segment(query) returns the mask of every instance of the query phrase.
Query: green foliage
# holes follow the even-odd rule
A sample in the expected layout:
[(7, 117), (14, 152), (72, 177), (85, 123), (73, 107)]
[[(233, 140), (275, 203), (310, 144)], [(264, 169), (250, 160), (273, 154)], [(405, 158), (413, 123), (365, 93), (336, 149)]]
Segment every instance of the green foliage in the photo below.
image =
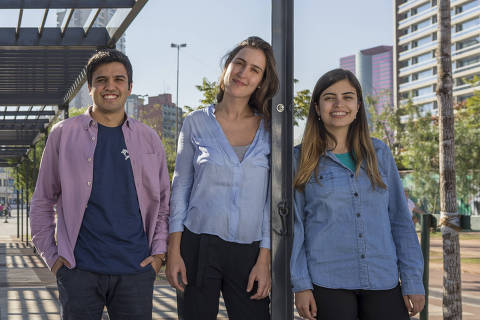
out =
[(216, 103), (216, 98), (219, 91), (218, 83), (216, 81), (212, 81), (210, 82), (207, 78), (203, 78), (202, 80), (202, 84), (201, 85), (197, 85), (196, 88), (201, 92), (203, 96), (200, 100), (201, 105), (196, 108), (198, 109), (209, 106), (210, 105)]
[(293, 114), (293, 118), (294, 126), (297, 126), (299, 121), (305, 120), (307, 117), (309, 112), (311, 96), (311, 93), (309, 89), (305, 89), (303, 90), (297, 91), (295, 96), (294, 97), (293, 101), (294, 105)]
[[(429, 113), (422, 113), (419, 107), (414, 105), (411, 101), (397, 110), (389, 106), (385, 107), (383, 111), (378, 111), (376, 107), (377, 103), (373, 97), (366, 97), (371, 123), (371, 135), (382, 140), (390, 146), (398, 167), (409, 172), (405, 181), (410, 189), (410, 194), (417, 200), (417, 204), (429, 212), (436, 213), (439, 208), (439, 137), (438, 118)], [(471, 196), (480, 190), (480, 145), (477, 140), (480, 135), (480, 92), (476, 92), (465, 103), (456, 107), (455, 122), (455, 149), (456, 155), (455, 159), (457, 191), (457, 197), (460, 202), (468, 204)]]
[(170, 180), (171, 181), (172, 180), (175, 167), (176, 157), (176, 145), (175, 140), (170, 138), (164, 138), (166, 137), (162, 138), (162, 144), (163, 144), (166, 156), (167, 164)]

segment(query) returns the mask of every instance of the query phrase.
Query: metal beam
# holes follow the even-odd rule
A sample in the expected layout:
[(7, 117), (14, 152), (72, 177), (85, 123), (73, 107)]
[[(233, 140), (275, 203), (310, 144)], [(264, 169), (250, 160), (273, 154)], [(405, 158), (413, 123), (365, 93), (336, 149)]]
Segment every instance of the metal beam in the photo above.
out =
[(119, 40), (124, 33), (128, 27), (145, 5), (148, 0), (137, 0), (131, 10), (127, 11), (123, 9), (117, 10), (114, 15), (111, 19), (107, 26), (107, 30), (110, 36), (107, 46), (113, 48), (118, 40)]
[(70, 87), (70, 88), (65, 96), (64, 96), (62, 105), (63, 104), (69, 104), (73, 98), (74, 98), (81, 88), (86, 81), (86, 68), (82, 68), (84, 69), (82, 70), (74, 81), (74, 82)]
[[(56, 114), (55, 111), (0, 111), (0, 117), (3, 116), (53, 116)], [(1, 150), (1, 146), (0, 148)]]
[(0, 28), (0, 49), (15, 50), (30, 50), (53, 49), (58, 49), (62, 50), (79, 48), (80, 49), (90, 49), (94, 50), (99, 47), (105, 47), (110, 39), (106, 28), (94, 28), (89, 32), (88, 36), (84, 36), (84, 29), (81, 27), (67, 28), (62, 38), (61, 28), (44, 28), (41, 38), (38, 35), (38, 28), (22, 28), (17, 39), (16, 34), (16, 28)]
[(49, 122), (49, 119), (6, 119), (4, 120), (0, 120), (0, 126), (3, 125), (24, 125), (24, 126), (28, 125), (37, 124), (44, 124)]
[(277, 320), (293, 320), (293, 296), (290, 281), (290, 259), (293, 237), (293, 168), (292, 164), (293, 154), (293, 8), (293, 0), (272, 0), (272, 44), (280, 82), (279, 92), (272, 98), (272, 128), (271, 132), (272, 144), (271, 187), (271, 243), (272, 265), (272, 287), (271, 318)]
[(73, 15), (75, 9), (68, 9), (67, 12), (65, 22), (62, 24), (61, 29), (61, 37), (63, 38), (70, 22)]
[(87, 19), (83, 28), (84, 28), (84, 34), (86, 37), (92, 28), (97, 18), (101, 11), (101, 9), (97, 9), (96, 11), (92, 10), (88, 18)]
[(0, 9), (43, 9), (47, 8), (52, 9), (65, 9), (69, 8), (80, 9), (105, 8), (130, 8), (134, 6), (136, 0), (80, 0), (82, 1), (74, 0), (0, 0)]
[(42, 36), (45, 25), (49, 11), (49, 9), (47, 8), (44, 13), (41, 24), (38, 31), (38, 35), (41, 37)]
[(15, 36), (17, 38), (18, 38), (21, 26), (22, 19), (23, 15), (23, 9), (20, 9), (19, 11), (19, 15), (16, 29)]
[(0, 101), (4, 104), (12, 106), (37, 105), (60, 105), (63, 101), (63, 96), (57, 93), (53, 94), (49, 93), (33, 93), (26, 91), (21, 91), (17, 93), (0, 93)]

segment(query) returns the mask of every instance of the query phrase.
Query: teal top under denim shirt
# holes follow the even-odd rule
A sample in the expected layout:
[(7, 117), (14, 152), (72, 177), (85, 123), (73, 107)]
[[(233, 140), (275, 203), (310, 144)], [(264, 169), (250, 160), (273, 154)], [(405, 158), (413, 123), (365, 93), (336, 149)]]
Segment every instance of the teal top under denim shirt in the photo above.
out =
[[(385, 290), (393, 288), (398, 285), (400, 278), (403, 294), (425, 294), (422, 280), (423, 270), (423, 259), (418, 240), (410, 215), (399, 174), (391, 152), (384, 143), (376, 139), (371, 139), (376, 152), (379, 170), (387, 189), (372, 186), (362, 163), (358, 177), (330, 151), (319, 160), (317, 180), (312, 175), (303, 192), (295, 190), (294, 240), (291, 261), (291, 278), (294, 292), (312, 289), (313, 284), (328, 288), (348, 289)], [(297, 146), (294, 151), (294, 167), (299, 162), (300, 150)]]
[(225, 241), (240, 243), (251, 243), (259, 240), (261, 247), (270, 248), (270, 200), (269, 191), (270, 151), (270, 135), (262, 120), (254, 138), (241, 161), (230, 144), (215, 116), (215, 106), (211, 106), (193, 112), (185, 117), (179, 137), (176, 163), (172, 186), (172, 193), (170, 204), (169, 233), (184, 231), (184, 226), (196, 234), (204, 233), (218, 236)]
[(343, 153), (341, 154), (335, 154), (335, 155), (340, 162), (349, 169), (353, 172), (355, 172), (355, 162), (353, 158), (350, 154), (351, 153)]

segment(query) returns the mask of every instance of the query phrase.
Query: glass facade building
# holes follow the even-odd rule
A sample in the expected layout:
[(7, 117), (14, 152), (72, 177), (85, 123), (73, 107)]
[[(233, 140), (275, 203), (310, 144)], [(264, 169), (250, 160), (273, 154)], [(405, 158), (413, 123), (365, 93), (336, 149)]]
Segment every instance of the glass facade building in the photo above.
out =
[[(394, 68), (395, 72), (394, 86), (395, 106), (400, 107), (412, 99), (414, 104), (422, 106), (423, 111), (436, 114), (438, 110), (436, 99), (437, 70), (435, 53), (438, 43), (439, 32), (437, 0), (394, 0), (395, 22)], [(451, 37), (452, 45), (451, 49), (452, 61), (453, 91), (454, 103), (460, 103), (472, 95), (474, 90), (478, 90), (479, 86), (473, 85), (469, 82), (475, 75), (480, 76), (480, 0), (451, 0)]]
[(340, 67), (344, 69), (352, 71), (358, 78), (363, 89), (364, 97), (371, 96), (377, 101), (377, 111), (381, 112), (386, 105), (393, 105), (393, 97), (392, 93), (393, 89), (393, 46), (379, 46), (359, 51), (357, 54), (340, 58)]

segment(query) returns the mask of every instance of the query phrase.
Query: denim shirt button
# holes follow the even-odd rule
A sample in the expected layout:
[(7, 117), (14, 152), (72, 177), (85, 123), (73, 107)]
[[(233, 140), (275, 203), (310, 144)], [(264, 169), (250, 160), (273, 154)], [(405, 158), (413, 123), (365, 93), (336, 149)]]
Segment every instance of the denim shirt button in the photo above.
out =
[(361, 217), (359, 216), (362, 214), (358, 213), (356, 215), (357, 217)]
[(350, 174), (350, 177), (353, 178), (354, 176), (354, 174)]
[(356, 191), (354, 194), (355, 197), (358, 197), (358, 193)]
[(359, 238), (362, 238), (363, 234), (362, 236), (362, 233), (359, 233), (358, 237), (359, 235)]
[(365, 257), (364, 253), (363, 255), (362, 253), (361, 258), (364, 259)]

